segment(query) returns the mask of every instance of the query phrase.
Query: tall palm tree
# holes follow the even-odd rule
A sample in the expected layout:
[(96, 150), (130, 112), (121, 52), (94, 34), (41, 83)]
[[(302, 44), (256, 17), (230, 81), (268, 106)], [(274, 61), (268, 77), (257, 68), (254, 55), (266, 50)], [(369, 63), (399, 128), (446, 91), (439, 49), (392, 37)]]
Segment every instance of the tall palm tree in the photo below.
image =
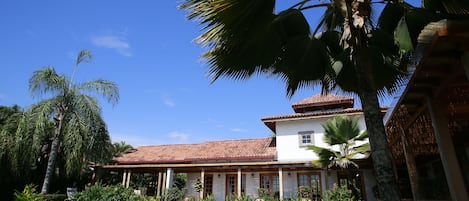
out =
[[(358, 164), (353, 161), (357, 156), (369, 154), (369, 143), (362, 143), (358, 144), (358, 142), (364, 141), (368, 139), (368, 131), (360, 131), (358, 124), (358, 117), (337, 116), (332, 119), (322, 124), (324, 131), (324, 141), (331, 147), (322, 147), (311, 145), (307, 146), (309, 150), (311, 150), (317, 154), (319, 158), (311, 162), (315, 165), (328, 169), (334, 167), (339, 167), (347, 172), (347, 184), (354, 192), (356, 196), (359, 196), (351, 182), (351, 174), (349, 168), (353, 167), (358, 168)], [(338, 146), (338, 150), (333, 148), (334, 146)], [(327, 175), (326, 177), (326, 186), (327, 184)]]
[[(29, 108), (23, 124), (20, 123), (19, 132), (25, 129), (26, 125), (33, 125), (35, 138), (41, 135), (46, 135), (51, 140), (50, 151), (48, 155), (47, 167), (44, 178), (41, 193), (48, 193), (52, 177), (55, 171), (55, 166), (59, 150), (66, 160), (65, 164), (65, 168), (68, 175), (74, 175), (80, 172), (88, 161), (103, 162), (110, 158), (111, 144), (106, 125), (101, 115), (101, 108), (98, 101), (93, 95), (97, 94), (102, 96), (109, 102), (115, 104), (119, 98), (118, 88), (116, 84), (110, 81), (104, 80), (98, 80), (81, 83), (73, 83), (73, 79), (66, 76), (57, 74), (53, 67), (47, 66), (42, 69), (35, 71), (29, 81), (29, 88), (32, 95), (51, 94), (51, 98), (40, 101)], [(89, 62), (93, 55), (88, 50), (82, 50), (78, 55), (73, 75), (81, 62)], [(46, 133), (45, 125), (52, 120), (53, 123), (53, 133)], [(37, 144), (36, 140), (32, 144)]]
[[(195, 40), (202, 45), (208, 47), (208, 51), (202, 55), (209, 67), (208, 73), (213, 82), (222, 77), (238, 79), (246, 79), (254, 75), (260, 74), (279, 76), (286, 84), (287, 96), (292, 96), (297, 89), (321, 84), (324, 94), (338, 89), (358, 95), (363, 108), (366, 124), (370, 137), (370, 145), (380, 194), (384, 200), (399, 200), (399, 190), (394, 174), (390, 151), (388, 146), (378, 97), (395, 91), (406, 72), (407, 52), (412, 48), (409, 44), (409, 34), (404, 32), (395, 36), (393, 31), (400, 27), (407, 28), (411, 26), (398, 26), (401, 18), (409, 13), (406, 9), (413, 9), (410, 5), (396, 1), (386, 1), (385, 15), (380, 18), (377, 25), (371, 22), (371, 0), (337, 0), (316, 4), (309, 0), (302, 0), (277, 14), (274, 9), (276, 0), (253, 1), (249, 0), (185, 0), (180, 8), (187, 10), (189, 19), (198, 20), (206, 31)], [(313, 33), (303, 12), (316, 7), (326, 7), (326, 12)], [(401, 12), (390, 16), (388, 10), (397, 10)]]

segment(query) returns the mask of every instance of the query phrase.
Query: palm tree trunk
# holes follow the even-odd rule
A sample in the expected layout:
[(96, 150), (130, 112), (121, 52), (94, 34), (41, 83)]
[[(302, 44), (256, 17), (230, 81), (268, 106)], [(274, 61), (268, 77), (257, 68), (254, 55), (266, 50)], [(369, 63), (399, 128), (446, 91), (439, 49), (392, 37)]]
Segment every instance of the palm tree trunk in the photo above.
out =
[(385, 130), (383, 120), (383, 116), (379, 104), (377, 90), (374, 86), (372, 74), (373, 70), (373, 65), (370, 59), (370, 51), (367, 47), (367, 42), (365, 27), (360, 25), (354, 26), (352, 22), (355, 20), (364, 21), (367, 19), (359, 19), (366, 17), (362, 15), (352, 15), (353, 12), (358, 12), (357, 7), (353, 7), (352, 4), (359, 5), (359, 2), (354, 2), (357, 0), (345, 0), (347, 11), (346, 21), (344, 25), (344, 29), (348, 29), (350, 36), (347, 41), (352, 49), (352, 59), (354, 63), (355, 71), (358, 82), (359, 90), (358, 95), (360, 99), (363, 110), (366, 125), (369, 135), (370, 146), (374, 169), (378, 185), (379, 195), (382, 200), (387, 201), (400, 201), (399, 187), (394, 176), (394, 168)]
[(382, 200), (387, 201), (396, 201), (400, 200), (399, 189), (394, 174), (392, 159), (383, 122), (383, 117), (379, 104), (376, 92), (364, 92), (359, 94), (363, 110), (367, 129), (369, 133), (369, 138), (374, 169), (378, 184), (379, 194)]
[(54, 173), (56, 160), (58, 153), (59, 146), (60, 140), (60, 136), (62, 125), (63, 114), (62, 117), (56, 118), (55, 117), (55, 122), (54, 137), (51, 145), (51, 149), (49, 155), (46, 172), (43, 183), (41, 191), (41, 194), (46, 194), (49, 192), (50, 182), (52, 178)]

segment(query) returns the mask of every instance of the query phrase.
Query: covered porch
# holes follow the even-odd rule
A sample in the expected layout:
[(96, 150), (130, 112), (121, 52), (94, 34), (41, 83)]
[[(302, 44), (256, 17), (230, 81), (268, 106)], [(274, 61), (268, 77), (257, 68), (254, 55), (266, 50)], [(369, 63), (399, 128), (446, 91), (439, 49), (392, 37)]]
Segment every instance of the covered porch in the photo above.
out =
[(469, 46), (469, 21), (445, 21), (429, 24), (419, 37), (419, 46), (416, 52), (414, 70), (407, 84), (394, 107), (387, 115), (386, 128), (391, 149), (403, 195), (414, 200), (468, 200), (469, 184)]

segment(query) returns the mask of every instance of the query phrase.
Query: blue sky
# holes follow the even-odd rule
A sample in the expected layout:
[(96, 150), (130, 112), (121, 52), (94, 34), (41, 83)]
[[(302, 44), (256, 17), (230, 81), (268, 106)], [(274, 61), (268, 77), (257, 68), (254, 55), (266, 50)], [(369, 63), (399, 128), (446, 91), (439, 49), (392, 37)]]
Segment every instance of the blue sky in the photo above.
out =
[(236, 81), (228, 79), (221, 79), (211, 85), (206, 73), (207, 68), (200, 58), (203, 48), (192, 41), (203, 32), (197, 23), (186, 19), (184, 10), (177, 10), (178, 1), (169, 1), (141, 0), (137, 1), (111, 0), (50, 1), (2, 0), (0, 4), (0, 19), (1, 33), (0, 63), (2, 75), (0, 81), (0, 105), (9, 106), (16, 104), (25, 108), (41, 99), (29, 96), (28, 87), (28, 80), (33, 71), (48, 65), (53, 66), (58, 73), (71, 76), (76, 56), (81, 49), (89, 49), (94, 55), (93, 63), (86, 63), (79, 66), (76, 75), (76, 82), (93, 80), (102, 78), (116, 82), (119, 86), (121, 99), (115, 107), (105, 102), (101, 102), (105, 119), (113, 141), (125, 141), (133, 146), (157, 144), (180, 143), (189, 143), (213, 140), (267, 137), (272, 132), (260, 121), (261, 117), (292, 113), (291, 104), (319, 92), (319, 88), (301, 90), (290, 99), (285, 96), (284, 84), (277, 78), (256, 77), (245, 81)]

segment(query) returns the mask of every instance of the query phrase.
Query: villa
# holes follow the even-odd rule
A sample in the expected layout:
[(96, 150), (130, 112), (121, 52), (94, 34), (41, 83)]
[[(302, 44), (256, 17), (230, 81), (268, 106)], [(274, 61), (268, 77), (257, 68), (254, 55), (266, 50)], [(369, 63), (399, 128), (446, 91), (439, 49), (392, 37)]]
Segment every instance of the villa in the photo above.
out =
[[(353, 108), (354, 101), (352, 97), (333, 95), (324, 96), (319, 94), (300, 101), (292, 105), (295, 113), (291, 114), (265, 117), (261, 119), (267, 127), (274, 133), (274, 137), (250, 139), (215, 141), (193, 144), (181, 144), (138, 147), (135, 151), (114, 159), (116, 164), (105, 166), (104, 169), (122, 172), (122, 183), (128, 187), (131, 173), (154, 173), (157, 179), (155, 188), (156, 194), (160, 195), (163, 190), (171, 187), (174, 173), (187, 173), (186, 196), (190, 196), (202, 198), (212, 194), (216, 200), (224, 200), (228, 194), (245, 195), (258, 199), (260, 190), (279, 198), (297, 198), (300, 187), (305, 186), (311, 187), (313, 191), (313, 198), (320, 199), (326, 189), (331, 188), (334, 183), (344, 183), (347, 179), (346, 173), (337, 169), (326, 170), (312, 165), (311, 161), (318, 158), (315, 153), (306, 149), (307, 144), (325, 147), (329, 146), (323, 142), (323, 130), (321, 123), (325, 122), (337, 115), (342, 115), (359, 117), (359, 126), (363, 131), (365, 127), (362, 110), (358, 108)], [(354, 169), (353, 181), (361, 191), (361, 197), (365, 200), (376, 200), (372, 189), (376, 184), (372, 169), (371, 158), (362, 158), (354, 161), (359, 164), (359, 169)], [(383, 107), (383, 116), (386, 111)]]

